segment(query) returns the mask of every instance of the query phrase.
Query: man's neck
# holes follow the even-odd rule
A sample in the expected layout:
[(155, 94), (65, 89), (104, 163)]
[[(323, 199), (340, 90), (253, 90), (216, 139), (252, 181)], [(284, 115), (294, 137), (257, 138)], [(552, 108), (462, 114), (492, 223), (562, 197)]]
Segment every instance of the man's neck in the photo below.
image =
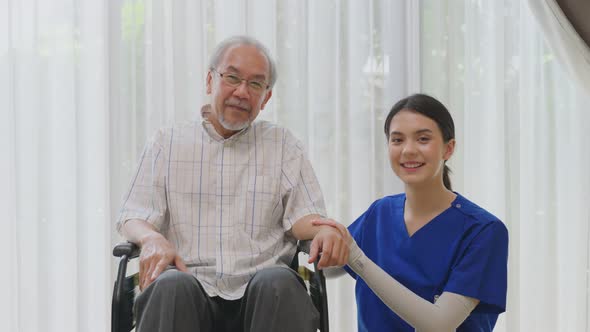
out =
[(215, 116), (214, 116), (208, 116), (209, 123), (210, 121), (213, 126), (213, 127), (218, 134), (225, 139), (227, 139), (239, 132), (241, 131), (239, 130), (237, 131), (229, 130), (222, 126)]

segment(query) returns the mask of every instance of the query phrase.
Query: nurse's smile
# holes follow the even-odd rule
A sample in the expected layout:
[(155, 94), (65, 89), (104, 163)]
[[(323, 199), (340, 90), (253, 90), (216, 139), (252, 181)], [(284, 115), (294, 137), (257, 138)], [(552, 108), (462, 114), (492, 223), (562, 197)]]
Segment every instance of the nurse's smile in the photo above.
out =
[(410, 162), (404, 162), (406, 163), (401, 163), (402, 168), (407, 172), (414, 173), (412, 172), (416, 172), (426, 163)]

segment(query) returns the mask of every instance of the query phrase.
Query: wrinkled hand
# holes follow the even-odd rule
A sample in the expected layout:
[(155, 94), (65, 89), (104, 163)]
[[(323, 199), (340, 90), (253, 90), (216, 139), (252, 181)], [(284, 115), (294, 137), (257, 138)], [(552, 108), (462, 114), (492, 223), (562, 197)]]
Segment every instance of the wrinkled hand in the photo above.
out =
[(343, 266), (348, 262), (349, 250), (348, 245), (350, 236), (347, 229), (342, 225), (332, 220), (326, 219), (322, 219), (320, 220), (313, 220), (312, 225), (321, 226), (320, 230), (315, 236), (312, 241), (310, 248), (309, 263), (315, 262), (320, 254), (322, 255), (317, 264), (318, 269), (333, 266)]
[(345, 238), (347, 246), (348, 245), (350, 245), (353, 240), (351, 235), (347, 228), (343, 225), (339, 223), (332, 219), (315, 219), (317, 220), (312, 220), (312, 225), (317, 226), (325, 225), (330, 226), (337, 229), (341, 235), (341, 236)]
[(162, 235), (158, 234), (156, 235), (151, 235), (142, 241), (141, 247), (141, 251), (139, 259), (139, 287), (142, 290), (149, 286), (168, 266), (173, 265), (179, 270), (184, 272), (188, 272), (185, 264), (182, 259), (177, 253), (174, 247)]

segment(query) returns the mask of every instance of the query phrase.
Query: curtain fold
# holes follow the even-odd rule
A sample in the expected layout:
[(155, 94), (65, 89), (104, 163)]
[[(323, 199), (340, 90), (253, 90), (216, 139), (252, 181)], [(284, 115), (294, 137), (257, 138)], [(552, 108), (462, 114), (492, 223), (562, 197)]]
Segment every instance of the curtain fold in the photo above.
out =
[[(15, 157), (15, 141), (16, 131), (15, 127), (16, 115), (12, 110), (14, 106), (14, 67), (15, 55), (11, 30), (13, 11), (9, 3), (0, 1), (0, 21), (6, 22), (6, 29), (0, 30), (0, 107), (2, 119), (0, 123), (0, 151), (5, 154), (6, 158), (0, 158), (0, 201), (0, 208), (4, 213), (3, 230), (0, 234), (0, 250), (5, 253), (5, 263), (8, 267), (18, 267), (19, 257), (13, 254), (17, 247), (16, 218), (16, 184), (13, 176), (16, 165), (14, 158), (7, 157)], [(0, 291), (6, 300), (0, 301), (0, 329), (10, 331), (17, 331), (17, 318), (18, 312), (13, 304), (18, 302), (18, 293), (16, 289), (18, 285), (18, 276), (15, 268), (11, 268), (0, 274)]]
[[(383, 195), (400, 191), (401, 187), (389, 168), (385, 138), (382, 130), (384, 115), (395, 101), (408, 93), (408, 76), (417, 80), (418, 73), (406, 70), (407, 61), (419, 62), (398, 51), (406, 41), (407, 21), (405, 4), (379, 0), (365, 2), (343, 1), (265, 1), (203, 1), (196, 3), (189, 1), (160, 2), (152, 1), (123, 1), (120, 6), (121, 20), (110, 25), (117, 31), (121, 30), (124, 34), (111, 36), (112, 70), (120, 79), (111, 80), (111, 137), (117, 137), (111, 143), (111, 190), (112, 197), (122, 197), (143, 144), (156, 128), (178, 121), (198, 119), (201, 105), (209, 101), (204, 85), (209, 56), (216, 44), (230, 35), (247, 33), (262, 41), (276, 57), (278, 68), (278, 80), (270, 101), (259, 117), (287, 126), (304, 142), (322, 186), (330, 215), (347, 224), (362, 213), (372, 201)], [(331, 321), (333, 331), (354, 331), (356, 312), (353, 281), (345, 278), (329, 282)], [(119, 203), (113, 198), (111, 202), (113, 216)]]
[(0, 57), (2, 102), (2, 177), (2, 210), (9, 213), (4, 221), (1, 242), (8, 261), (4, 266), (2, 286), (0, 331), (106, 331), (109, 325), (108, 304), (112, 287), (109, 254), (111, 231), (108, 201), (108, 107), (107, 8), (105, 4), (68, 1), (45, 2), (29, 1), (0, 1), (3, 28), (0, 39)]
[[(569, 74), (579, 85), (586, 93), (590, 94), (590, 46), (584, 40), (576, 30), (556, 0), (528, 0), (528, 5), (534, 16), (546, 40), (549, 47), (553, 52)], [(590, 13), (578, 13), (580, 18), (587, 19)]]
[(441, 98), (449, 107), (456, 121), (458, 140), (456, 153), (449, 164), (454, 171), (452, 179), (457, 189), (501, 218), (508, 225), (510, 238), (508, 307), (506, 313), (501, 315), (495, 331), (588, 331), (588, 237), (590, 214), (585, 203), (590, 197), (590, 176), (586, 170), (590, 158), (584, 136), (590, 129), (587, 107), (590, 97), (558, 62), (559, 57), (547, 47), (543, 35), (525, 1), (461, 2), (423, 1), (422, 38), (422, 73), (423, 90)]

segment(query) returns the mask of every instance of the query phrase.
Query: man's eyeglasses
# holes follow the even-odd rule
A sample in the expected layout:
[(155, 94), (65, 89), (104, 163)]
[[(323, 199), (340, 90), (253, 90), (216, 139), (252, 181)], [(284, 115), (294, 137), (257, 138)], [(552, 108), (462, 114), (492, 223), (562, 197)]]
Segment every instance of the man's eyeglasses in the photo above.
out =
[(265, 89), (269, 88), (268, 84), (262, 80), (247, 80), (242, 78), (237, 75), (230, 72), (221, 73), (216, 70), (212, 68), (211, 71), (215, 72), (222, 78), (224, 82), (230, 86), (234, 87), (238, 87), (244, 80), (248, 88), (251, 93), (259, 94), (263, 92)]

